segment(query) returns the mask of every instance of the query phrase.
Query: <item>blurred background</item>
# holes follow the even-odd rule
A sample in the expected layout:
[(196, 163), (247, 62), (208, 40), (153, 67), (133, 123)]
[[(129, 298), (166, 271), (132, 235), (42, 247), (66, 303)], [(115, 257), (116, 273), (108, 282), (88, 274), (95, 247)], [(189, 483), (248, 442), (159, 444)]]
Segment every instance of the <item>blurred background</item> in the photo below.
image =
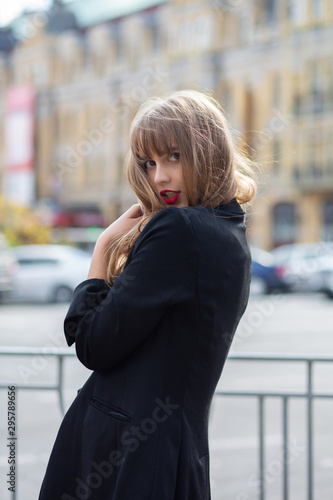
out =
[[(137, 200), (126, 182), (123, 164), (128, 145), (128, 129), (139, 105), (149, 97), (187, 88), (211, 91), (225, 111), (235, 141), (261, 166), (257, 198), (246, 209), (247, 234), (252, 254), (252, 278), (249, 305), (238, 329), (230, 352), (332, 355), (333, 233), (333, 1), (329, 0), (14, 0), (0, 6), (0, 347), (0, 383), (18, 386), (51, 384), (56, 374), (56, 358), (20, 356), (5, 351), (11, 346), (66, 348), (61, 325), (75, 286), (86, 278), (95, 241), (100, 233)], [(256, 471), (258, 456), (256, 411), (249, 399), (221, 397), (213, 404), (211, 442), (211, 481), (214, 500), (263, 500)], [(18, 499), (35, 500), (62, 414), (55, 391), (19, 389), (18, 418), (20, 437)], [(294, 500), (333, 499), (333, 438), (329, 423), (332, 417), (332, 400), (315, 401), (313, 474), (309, 484), (307, 427), (305, 399), (293, 404), (289, 422), (297, 443), (291, 468), (295, 469), (288, 486)], [(307, 373), (297, 365), (251, 364), (228, 360), (221, 381), (221, 388), (267, 391), (305, 390)], [(269, 500), (287, 499), (280, 447), (282, 409), (267, 404), (267, 462), (263, 479)], [(63, 405), (67, 408), (90, 373), (73, 357), (66, 361), (63, 377)], [(315, 387), (332, 395), (332, 364), (328, 362), (315, 372)], [(4, 444), (0, 446), (0, 498), (10, 498), (5, 479), (8, 467)], [(1, 418), (1, 433), (6, 434), (5, 419)], [(5, 408), (4, 390), (0, 407)]]
[[(32, 2), (14, 0), (0, 10), (0, 229), (4, 247), (6, 238), (10, 246), (29, 244), (68, 244), (91, 252), (99, 233), (137, 200), (125, 180), (123, 164), (128, 145), (129, 125), (140, 103), (150, 96), (185, 88), (203, 89), (212, 92), (226, 112), (236, 142), (260, 163), (259, 191), (254, 203), (247, 207), (246, 221), (251, 245), (267, 252), (288, 244), (272, 258), (256, 250), (255, 256), (261, 266), (270, 264), (280, 266), (276, 271), (254, 268), (253, 291), (268, 291), (274, 288), (323, 291), (329, 296), (333, 295), (332, 272), (332, 246), (325, 243), (333, 240), (333, 57), (332, 38), (333, 6), (330, 0), (224, 0), (200, 1), (126, 0), (119, 2), (104, 0), (36, 0)], [(9, 273), (14, 272), (14, 267), (9, 265)]]

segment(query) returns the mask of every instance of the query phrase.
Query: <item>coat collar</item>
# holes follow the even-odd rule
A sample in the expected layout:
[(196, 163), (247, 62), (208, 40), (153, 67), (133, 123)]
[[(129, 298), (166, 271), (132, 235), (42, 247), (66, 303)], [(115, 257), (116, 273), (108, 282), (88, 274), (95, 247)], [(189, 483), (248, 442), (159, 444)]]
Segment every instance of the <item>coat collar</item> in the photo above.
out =
[(213, 211), (215, 213), (220, 216), (231, 217), (238, 217), (243, 218), (246, 212), (242, 209), (238, 202), (236, 198), (233, 198), (232, 200), (225, 204), (221, 204), (213, 208), (209, 208), (209, 210)]

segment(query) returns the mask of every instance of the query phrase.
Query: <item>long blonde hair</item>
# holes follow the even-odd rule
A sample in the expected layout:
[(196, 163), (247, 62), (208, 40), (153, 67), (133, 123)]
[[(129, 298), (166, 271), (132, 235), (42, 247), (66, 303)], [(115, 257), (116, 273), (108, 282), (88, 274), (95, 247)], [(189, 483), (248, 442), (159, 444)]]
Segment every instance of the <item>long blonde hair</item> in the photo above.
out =
[(227, 121), (220, 105), (210, 94), (195, 90), (175, 91), (164, 98), (153, 97), (141, 104), (131, 124), (129, 136), (130, 146), (125, 159), (125, 170), (128, 181), (145, 212), (139, 223), (124, 235), (113, 238), (106, 251), (108, 262), (106, 281), (112, 285), (116, 277), (122, 272), (130, 251), (143, 228), (159, 210), (167, 208), (160, 194), (154, 190), (143, 165), (143, 158), (149, 159), (156, 154), (172, 154), (171, 147), (176, 146), (180, 156), (188, 206), (215, 207), (236, 198), (239, 204), (248, 203), (254, 198), (257, 188), (254, 172), (255, 163), (234, 145)]

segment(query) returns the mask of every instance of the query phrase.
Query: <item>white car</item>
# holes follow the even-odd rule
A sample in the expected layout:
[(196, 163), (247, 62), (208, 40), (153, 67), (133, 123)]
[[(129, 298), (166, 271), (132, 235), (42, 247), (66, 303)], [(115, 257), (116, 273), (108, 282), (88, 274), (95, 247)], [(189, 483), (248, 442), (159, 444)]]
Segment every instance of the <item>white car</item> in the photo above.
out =
[(321, 274), (322, 265), (325, 261), (333, 256), (333, 242), (318, 241), (318, 242), (294, 244), (285, 245), (278, 247), (271, 252), (276, 265), (284, 265), (286, 269), (286, 279), (289, 283), (292, 291), (303, 292), (320, 292), (322, 288), (322, 272)]
[(325, 294), (330, 298), (333, 299), (333, 255), (323, 259), (319, 266), (318, 275), (318, 279), (320, 286), (321, 291)]
[(10, 248), (6, 239), (4, 235), (0, 232), (0, 302), (10, 296), (12, 292), (13, 286), (13, 276), (15, 272), (17, 264), (13, 256), (10, 251)]
[(78, 284), (87, 278), (91, 260), (91, 255), (80, 249), (64, 245), (55, 245), (25, 245), (11, 248), (12, 252), (18, 264), (17, 270), (14, 274), (13, 281), (14, 288), (12, 298), (17, 301), (68, 302), (71, 300), (73, 291)]

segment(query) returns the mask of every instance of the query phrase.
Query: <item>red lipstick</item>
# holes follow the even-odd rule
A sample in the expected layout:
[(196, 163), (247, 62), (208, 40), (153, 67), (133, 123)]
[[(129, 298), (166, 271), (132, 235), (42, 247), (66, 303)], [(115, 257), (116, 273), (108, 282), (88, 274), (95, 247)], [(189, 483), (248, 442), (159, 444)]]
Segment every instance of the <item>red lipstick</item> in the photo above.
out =
[[(166, 204), (170, 205), (171, 204), (175, 203), (177, 200), (181, 191), (163, 190), (159, 192), (161, 193), (160, 194), (163, 198)], [(171, 194), (174, 193), (174, 194), (172, 197)]]

